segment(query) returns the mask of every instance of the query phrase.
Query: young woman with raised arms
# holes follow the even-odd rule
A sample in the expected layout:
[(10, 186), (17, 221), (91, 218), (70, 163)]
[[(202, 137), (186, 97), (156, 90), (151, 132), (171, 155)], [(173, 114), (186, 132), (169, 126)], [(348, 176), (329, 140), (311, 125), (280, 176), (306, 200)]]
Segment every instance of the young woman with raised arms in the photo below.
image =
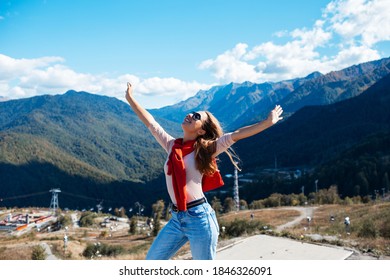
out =
[(168, 192), (173, 204), (171, 218), (155, 239), (147, 254), (146, 259), (153, 260), (159, 260), (170, 259), (189, 240), (193, 259), (202, 260), (214, 259), (216, 255), (216, 250), (219, 232), (218, 224), (214, 211), (205, 198), (204, 192), (222, 186), (223, 182), (216, 163), (216, 157), (223, 152), (227, 153), (235, 165), (232, 155), (229, 151), (229, 147), (239, 140), (255, 135), (270, 127), (282, 119), (282, 108), (278, 105), (271, 111), (265, 120), (255, 124), (241, 128), (231, 133), (224, 133), (217, 119), (208, 111), (191, 112), (185, 116), (181, 125), (184, 137), (176, 139), (169, 135), (155, 120), (153, 116), (138, 103), (134, 97), (132, 84), (127, 83), (126, 99), (135, 113), (146, 126), (168, 155), (164, 168)]

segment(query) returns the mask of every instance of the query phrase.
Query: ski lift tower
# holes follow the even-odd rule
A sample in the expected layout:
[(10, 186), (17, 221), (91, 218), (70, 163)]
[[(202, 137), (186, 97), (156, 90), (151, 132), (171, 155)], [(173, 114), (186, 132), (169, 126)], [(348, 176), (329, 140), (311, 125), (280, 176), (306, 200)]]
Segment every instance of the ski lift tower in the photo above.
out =
[(52, 193), (52, 197), (50, 205), (51, 212), (54, 214), (56, 213), (57, 208), (59, 208), (58, 199), (58, 193), (62, 191), (59, 189), (51, 189), (50, 192)]
[(238, 170), (236, 166), (235, 165), (234, 176), (234, 182), (233, 193), (236, 206), (236, 211), (239, 211), (239, 195), (238, 178)]

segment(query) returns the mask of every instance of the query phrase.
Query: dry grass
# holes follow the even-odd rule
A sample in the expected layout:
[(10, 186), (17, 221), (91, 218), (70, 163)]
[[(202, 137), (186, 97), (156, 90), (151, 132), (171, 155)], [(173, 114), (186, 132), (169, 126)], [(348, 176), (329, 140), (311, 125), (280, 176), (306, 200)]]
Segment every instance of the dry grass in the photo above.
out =
[(13, 245), (3, 246), (5, 245), (0, 246), (0, 260), (31, 260), (32, 258), (32, 254), (33, 244), (22, 244), (18, 245), (14, 244)]
[(234, 219), (238, 219), (251, 220), (251, 214), (253, 213), (254, 216), (253, 221), (259, 221), (272, 227), (276, 227), (283, 224), (287, 223), (295, 218), (300, 216), (300, 212), (291, 208), (266, 208), (268, 209), (252, 210), (246, 210), (238, 212), (234, 212), (222, 215), (218, 219), (219, 221), (230, 222), (234, 220)]
[[(344, 217), (349, 217), (351, 222), (351, 236), (354, 237), (358, 231), (363, 221), (370, 218), (378, 228), (384, 217), (390, 215), (390, 203), (382, 203), (384, 204), (367, 205), (369, 204), (349, 205), (324, 205), (316, 209), (313, 216), (313, 219), (310, 226), (313, 231), (317, 233), (334, 234), (343, 234), (346, 232), (344, 222)], [(308, 225), (304, 219), (297, 228), (301, 228)], [(335, 219), (332, 223), (330, 219), (331, 215)]]
[[(378, 228), (382, 226), (385, 219), (390, 216), (390, 203), (380, 203), (382, 204), (336, 205), (321, 205), (314, 212), (310, 226), (305, 218), (296, 225), (283, 231), (283, 235), (298, 238), (306, 234), (317, 234), (323, 236), (335, 236), (338, 241), (336, 245), (341, 245), (355, 248), (363, 252), (368, 252), (377, 256), (390, 256), (390, 240), (382, 237), (370, 238), (363, 238), (358, 235), (364, 221), (368, 219)], [(5, 233), (0, 233), (0, 260), (31, 260), (32, 247), (40, 242), (44, 242), (50, 245), (52, 251), (58, 258), (80, 260), (86, 259), (82, 254), (88, 243), (94, 243), (98, 242), (122, 247), (124, 253), (115, 257), (101, 257), (101, 259), (132, 260), (143, 260), (154, 238), (145, 235), (147, 234), (129, 235), (126, 228), (113, 233), (112, 237), (103, 237), (100, 233), (104, 229), (90, 228), (79, 228), (75, 229), (71, 227), (68, 233), (69, 238), (68, 247), (64, 255), (63, 241), (64, 232), (29, 234), (18, 237), (11, 237)], [(301, 216), (301, 212), (291, 206), (282, 208), (272, 208), (256, 210), (247, 210), (225, 214), (218, 217), (219, 222), (228, 222), (238, 219), (250, 221), (253, 212), (253, 220), (265, 224), (274, 229)], [(180, 259), (187, 255), (190, 250), (188, 242), (176, 255), (173, 259)], [(344, 222), (346, 216), (350, 217), (351, 221), (350, 234), (347, 234)], [(331, 215), (335, 217), (334, 223), (329, 220)], [(318, 242), (328, 242), (323, 239)], [(222, 243), (230, 240), (221, 240)]]
[[(292, 228), (288, 229), (288, 233), (292, 236), (298, 238), (303, 235), (312, 234), (318, 234), (325, 238), (319, 242), (327, 242), (326, 237), (331, 236), (335, 238), (335, 244), (354, 248), (361, 252), (370, 254), (378, 257), (381, 256), (390, 257), (390, 239), (381, 237), (378, 232), (376, 237), (360, 237), (359, 235), (362, 231), (363, 224), (369, 220), (374, 231), (379, 232), (379, 230), (390, 216), (390, 203), (380, 203), (378, 204), (340, 205), (325, 205), (318, 207), (314, 213), (313, 218), (310, 224), (304, 219), (299, 224)], [(351, 222), (348, 232), (344, 222), (344, 217), (349, 217)], [(329, 220), (332, 215), (334, 217), (334, 221)]]
[(17, 238), (18, 237), (9, 236), (5, 233), (0, 233), (0, 260), (31, 260), (33, 246), (37, 245), (38, 243), (36, 239), (36, 235), (33, 233), (27, 234)]
[[(88, 243), (94, 243), (98, 242), (110, 245), (114, 245), (123, 247), (125, 253), (115, 257), (101, 257), (101, 259), (134, 260), (141, 260), (145, 259), (146, 254), (154, 238), (143, 235), (128, 235), (126, 230), (122, 230), (114, 233), (112, 237), (102, 237), (100, 233), (103, 229), (80, 228), (76, 229), (70, 228), (68, 235), (70, 239), (68, 243), (68, 247), (65, 253), (62, 240), (64, 232), (32, 234), (20, 238), (6, 237), (0, 238), (0, 249), (2, 243), (13, 244), (19, 244), (23, 242), (27, 244), (33, 242), (42, 241), (47, 243), (51, 247), (52, 253), (61, 259), (68, 259), (81, 260), (86, 258), (82, 254)], [(287, 222), (300, 215), (299, 211), (291, 209), (265, 209), (250, 211), (249, 210), (229, 213), (218, 217), (218, 221), (231, 221), (235, 219), (250, 219), (251, 213), (255, 214), (254, 215), (253, 221), (260, 221), (264, 224), (274, 227)], [(25, 256), (10, 256), (11, 250), (3, 250), (5, 254), (0, 254), (5, 259), (31, 259), (31, 246), (27, 245), (23, 250)], [(190, 251), (190, 246), (188, 242), (180, 249), (173, 259), (180, 259), (187, 255)]]

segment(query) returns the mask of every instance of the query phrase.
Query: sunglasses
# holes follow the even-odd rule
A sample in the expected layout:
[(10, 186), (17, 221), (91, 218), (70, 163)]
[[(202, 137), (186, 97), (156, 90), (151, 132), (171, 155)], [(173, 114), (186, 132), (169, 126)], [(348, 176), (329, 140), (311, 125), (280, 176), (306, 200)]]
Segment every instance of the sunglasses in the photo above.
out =
[(194, 121), (201, 120), (201, 116), (200, 113), (196, 112), (192, 112), (191, 115), (192, 113), (192, 118)]

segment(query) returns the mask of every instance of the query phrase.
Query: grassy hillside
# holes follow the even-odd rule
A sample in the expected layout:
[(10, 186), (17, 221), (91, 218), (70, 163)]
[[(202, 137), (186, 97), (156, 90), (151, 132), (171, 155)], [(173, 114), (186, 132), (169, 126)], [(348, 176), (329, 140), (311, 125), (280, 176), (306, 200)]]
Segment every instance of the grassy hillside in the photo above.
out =
[[(165, 153), (132, 111), (128, 105), (116, 99), (79, 92), (71, 91), (63, 95), (37, 97), (0, 103), (0, 175), (1, 179), (0, 197), (5, 198), (17, 196), (17, 199), (3, 200), (6, 205), (27, 205), (44, 206), (49, 204), (49, 198), (39, 197), (21, 197), (28, 194), (47, 192), (54, 187), (60, 188), (66, 192), (90, 199), (63, 198), (63, 207), (94, 207), (100, 199), (112, 202), (109, 204), (131, 206), (137, 199), (152, 202), (161, 195), (151, 198), (147, 194), (155, 193), (147, 189), (148, 184), (153, 185), (160, 192), (166, 188), (163, 183), (154, 185), (161, 180), (161, 171), (165, 157)], [(174, 125), (160, 118), (159, 122), (171, 132), (176, 134)]]

